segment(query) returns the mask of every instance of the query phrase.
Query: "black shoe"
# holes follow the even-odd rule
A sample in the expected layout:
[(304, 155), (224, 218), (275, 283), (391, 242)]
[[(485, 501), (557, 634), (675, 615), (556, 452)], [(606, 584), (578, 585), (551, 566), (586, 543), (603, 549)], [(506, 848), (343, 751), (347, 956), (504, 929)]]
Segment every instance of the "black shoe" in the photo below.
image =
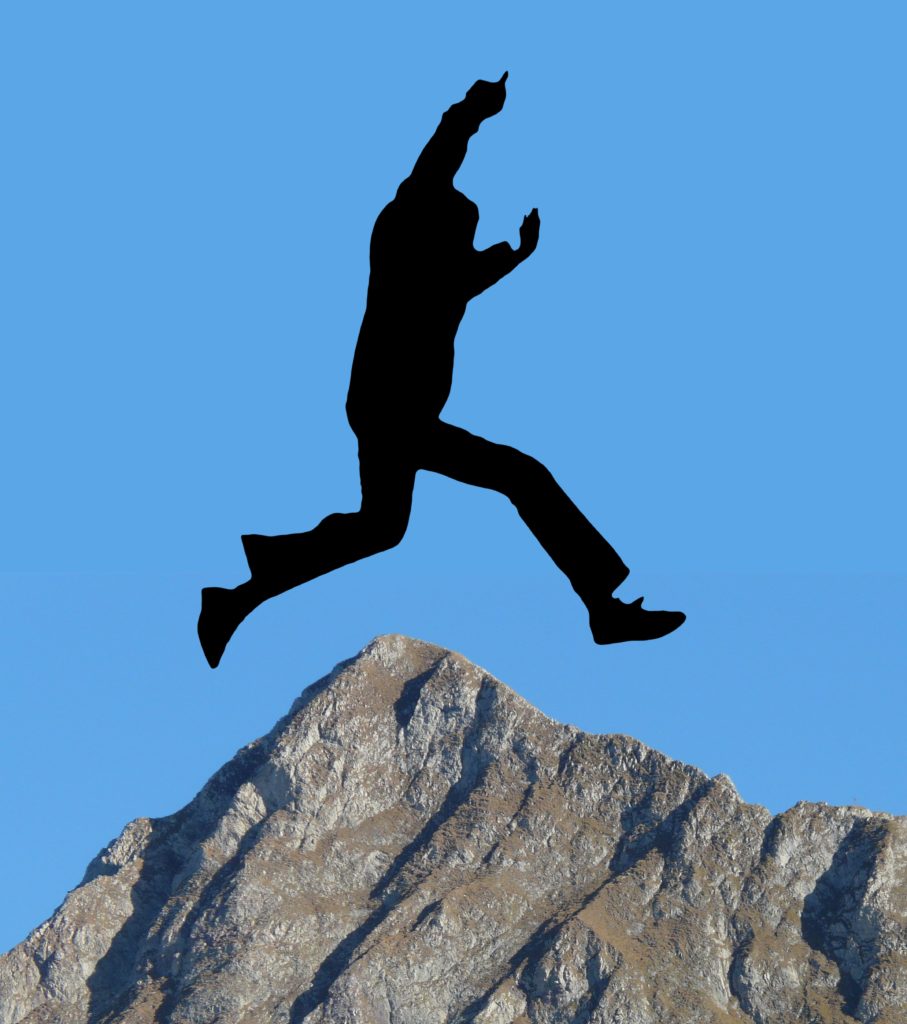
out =
[(197, 629), (200, 642), (207, 661), (211, 668), (216, 668), (230, 639), (251, 608), (234, 590), (214, 587), (203, 588), (201, 593), (202, 603)]
[(652, 640), (667, 635), (681, 626), (686, 618), (684, 613), (677, 611), (652, 611), (642, 608), (643, 597), (640, 597), (629, 605), (615, 598), (610, 598), (601, 606), (590, 611), (590, 626), (595, 642), (601, 645), (630, 641)]

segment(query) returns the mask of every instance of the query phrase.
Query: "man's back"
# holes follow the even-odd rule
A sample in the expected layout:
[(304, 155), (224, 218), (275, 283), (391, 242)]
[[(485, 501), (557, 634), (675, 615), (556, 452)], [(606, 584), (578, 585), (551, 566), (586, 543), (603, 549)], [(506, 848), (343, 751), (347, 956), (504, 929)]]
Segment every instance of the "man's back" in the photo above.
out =
[(372, 233), (367, 305), (359, 335), (353, 365), (347, 407), (351, 423), (376, 425), (386, 418), (412, 420), (438, 417), (449, 395), (452, 382), (455, 335), (466, 308), (474, 235), (479, 215), (475, 204), (451, 186), (440, 188), (409, 179), (402, 183), (394, 200), (379, 214)]

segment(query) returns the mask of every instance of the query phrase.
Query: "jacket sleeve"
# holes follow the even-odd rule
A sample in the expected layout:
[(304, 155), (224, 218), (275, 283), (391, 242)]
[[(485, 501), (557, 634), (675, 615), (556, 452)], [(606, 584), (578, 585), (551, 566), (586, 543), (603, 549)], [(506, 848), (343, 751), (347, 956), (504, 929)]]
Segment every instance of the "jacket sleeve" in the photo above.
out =
[(519, 250), (515, 250), (506, 242), (500, 242), (484, 250), (476, 251), (472, 257), (468, 282), (468, 292), (469, 298), (475, 297), (512, 271), (525, 258)]
[(478, 129), (478, 122), (462, 102), (453, 105), (443, 114), (439, 125), (419, 156), (410, 176), (412, 181), (421, 184), (451, 184), (465, 157), (469, 139)]

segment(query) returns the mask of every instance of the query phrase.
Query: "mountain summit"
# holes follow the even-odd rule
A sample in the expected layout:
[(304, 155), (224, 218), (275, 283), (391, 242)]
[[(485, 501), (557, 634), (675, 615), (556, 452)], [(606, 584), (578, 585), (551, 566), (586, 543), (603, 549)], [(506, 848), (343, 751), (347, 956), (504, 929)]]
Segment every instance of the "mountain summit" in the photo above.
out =
[(805, 802), (778, 816), (741, 801), (726, 776), (710, 777), (621, 735), (591, 735), (553, 721), (469, 660), (436, 646), (399, 636), (383, 636), (305, 691), (269, 734), (239, 751), (183, 810), (163, 819), (137, 819), (89, 865), (83, 880), (51, 918), (0, 960), (0, 1024), (434, 1024), (692, 1024), (827, 1022), (903, 1023), (907, 1018), (907, 818)]

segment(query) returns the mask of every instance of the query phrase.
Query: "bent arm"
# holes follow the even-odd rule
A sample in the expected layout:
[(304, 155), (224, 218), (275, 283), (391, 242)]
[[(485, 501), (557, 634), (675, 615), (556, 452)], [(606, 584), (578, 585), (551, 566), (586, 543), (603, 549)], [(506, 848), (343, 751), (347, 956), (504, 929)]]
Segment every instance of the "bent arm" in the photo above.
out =
[(485, 250), (477, 251), (474, 255), (469, 280), (469, 299), (476, 296), (496, 283), (510, 272), (529, 255), (514, 249), (506, 242), (500, 242)]
[(469, 298), (476, 296), (494, 284), (509, 273), (535, 250), (538, 243), (540, 220), (537, 209), (533, 209), (524, 219), (520, 229), (520, 246), (515, 250), (506, 242), (498, 243), (485, 250), (474, 252), (469, 278)]

